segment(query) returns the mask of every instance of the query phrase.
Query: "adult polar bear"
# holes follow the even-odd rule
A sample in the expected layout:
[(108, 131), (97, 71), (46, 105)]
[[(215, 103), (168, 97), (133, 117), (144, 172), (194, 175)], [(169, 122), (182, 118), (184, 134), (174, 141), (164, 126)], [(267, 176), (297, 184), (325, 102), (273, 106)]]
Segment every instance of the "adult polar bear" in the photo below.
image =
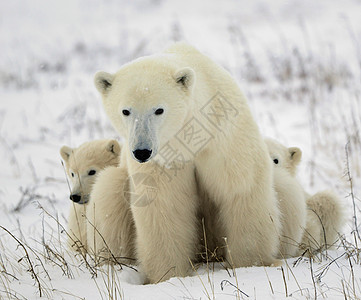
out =
[[(192, 47), (183, 43), (178, 43), (167, 49), (164, 53), (141, 58), (124, 65), (115, 75), (99, 71), (95, 76), (95, 85), (102, 95), (104, 108), (115, 128), (126, 140), (122, 154), (121, 164), (125, 164), (130, 175), (143, 174), (154, 177), (158, 191), (148, 206), (134, 205), (135, 197), (143, 192), (144, 185), (132, 185), (132, 208), (137, 234), (137, 257), (150, 282), (156, 282), (175, 276), (185, 276), (191, 267), (189, 261), (195, 257), (199, 234), (197, 212), (199, 208), (207, 217), (206, 207), (217, 207), (218, 216), (213, 225), (217, 233), (218, 240), (225, 246), (225, 257), (232, 267), (273, 264), (278, 253), (280, 225), (280, 214), (273, 188), (272, 168), (267, 149), (249, 109), (247, 102), (236, 83), (229, 73)], [(212, 205), (207, 205), (207, 201), (212, 201)]]

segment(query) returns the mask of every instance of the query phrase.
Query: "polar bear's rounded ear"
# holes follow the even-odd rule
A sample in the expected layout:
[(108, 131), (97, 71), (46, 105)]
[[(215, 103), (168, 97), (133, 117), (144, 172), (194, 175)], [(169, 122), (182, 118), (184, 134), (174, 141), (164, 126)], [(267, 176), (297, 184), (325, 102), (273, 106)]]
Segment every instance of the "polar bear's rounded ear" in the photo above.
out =
[(297, 165), (301, 160), (302, 156), (302, 152), (300, 148), (296, 147), (289, 147), (288, 150), (290, 154), (290, 158), (293, 164), (293, 165)]
[(60, 150), (61, 157), (62, 157), (65, 162), (67, 162), (68, 161), (70, 156), (73, 151), (73, 149), (67, 146), (63, 146)]
[(106, 72), (100, 71), (95, 74), (94, 81), (96, 87), (99, 92), (103, 95), (107, 93), (110, 89), (112, 86), (114, 75)]
[(180, 69), (174, 74), (174, 78), (177, 84), (181, 85), (184, 88), (188, 90), (191, 90), (194, 84), (195, 80), (195, 74), (194, 70), (188, 67), (187, 67)]
[(106, 150), (118, 156), (120, 155), (121, 148), (119, 143), (117, 143), (119, 142), (115, 140), (112, 140), (108, 141), (108, 142), (106, 146)]

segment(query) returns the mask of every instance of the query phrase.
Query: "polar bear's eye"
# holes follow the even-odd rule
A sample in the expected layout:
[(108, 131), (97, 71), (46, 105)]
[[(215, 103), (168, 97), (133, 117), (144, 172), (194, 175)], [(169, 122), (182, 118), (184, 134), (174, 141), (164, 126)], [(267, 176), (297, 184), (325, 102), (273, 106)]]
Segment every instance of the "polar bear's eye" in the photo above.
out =
[(74, 177), (74, 173), (71, 173), (71, 176)]
[(277, 164), (279, 163), (278, 159), (274, 159), (273, 161), (276, 165)]
[(123, 110), (122, 111), (123, 115), (128, 116), (130, 115), (130, 111), (125, 109)]
[(155, 113), (157, 115), (159, 115), (163, 114), (164, 110), (165, 109), (160, 108), (156, 110)]
[(90, 170), (88, 173), (89, 176), (95, 175), (96, 173), (96, 171), (94, 170)]

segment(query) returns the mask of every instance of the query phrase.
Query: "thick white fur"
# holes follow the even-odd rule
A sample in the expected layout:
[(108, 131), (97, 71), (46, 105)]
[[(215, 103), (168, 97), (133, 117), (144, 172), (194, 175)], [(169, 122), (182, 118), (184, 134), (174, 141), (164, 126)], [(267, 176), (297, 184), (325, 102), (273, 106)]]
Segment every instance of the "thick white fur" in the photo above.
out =
[[(279, 245), (280, 225), (280, 214), (273, 186), (272, 165), (264, 142), (250, 112), (247, 102), (236, 83), (229, 73), (192, 47), (183, 43), (172, 46), (165, 53), (139, 59), (124, 66), (114, 75), (103, 72), (98, 73), (95, 77), (95, 85), (102, 94), (104, 107), (114, 127), (126, 140), (124, 150), (128, 173), (132, 176), (137, 173), (144, 173), (156, 177), (158, 184), (156, 197), (150, 205), (143, 207), (131, 205), (137, 233), (137, 246), (138, 258), (151, 283), (164, 280), (174, 275), (186, 275), (190, 268), (190, 260), (194, 259), (198, 233), (196, 214), (200, 201), (196, 192), (196, 181), (199, 189), (205, 192), (206, 200), (219, 207), (219, 214), (214, 222), (217, 227), (218, 239), (226, 249), (225, 256), (230, 265), (236, 267), (256, 265), (271, 265), (276, 261)], [(207, 143), (200, 150), (195, 141), (184, 146), (185, 140), (181, 141), (187, 122), (196, 122), (201, 128), (196, 141), (209, 138)], [(159, 153), (161, 149), (168, 145), (175, 149), (187, 163), (175, 173), (171, 167), (177, 159), (165, 161)], [(149, 161), (141, 164), (132, 157), (135, 145), (142, 143), (152, 148), (152, 156)], [(140, 137), (137, 133), (138, 123), (146, 124), (149, 135)], [(164, 108), (164, 112), (157, 120), (150, 112), (159, 107)], [(215, 113), (224, 115), (221, 121), (209, 113), (209, 103)], [(227, 106), (228, 111), (223, 111), (216, 102), (221, 94), (220, 103)], [(130, 109), (133, 114), (126, 116), (122, 115), (123, 109)], [(142, 187), (134, 187), (136, 195)], [(206, 205), (200, 209), (208, 209)]]
[(305, 232), (302, 241), (300, 255), (307, 250), (312, 254), (330, 248), (335, 245), (342, 230), (342, 226), (344, 223), (344, 211), (340, 200), (334, 192), (327, 190), (316, 193), (311, 196), (306, 194), (307, 199), (306, 201), (308, 210), (307, 213), (307, 223)]
[[(146, 273), (150, 282), (153, 283), (175, 276), (184, 276), (188, 274), (190, 270), (190, 261), (193, 261), (197, 252), (198, 223), (196, 217), (198, 207), (196, 186), (194, 179), (194, 164), (188, 163), (178, 171), (177, 176), (172, 175), (171, 179), (165, 172), (154, 172), (154, 167), (150, 164), (132, 169), (132, 174), (142, 173), (153, 178), (157, 184), (155, 185), (156, 193), (155, 199), (149, 205), (145, 206), (132, 205), (132, 211), (136, 224), (137, 246), (137, 257)], [(133, 192), (144, 194), (143, 188), (138, 186)]]
[(96, 257), (98, 262), (102, 262), (106, 261), (126, 263), (135, 263), (135, 229), (129, 201), (131, 199), (127, 196), (128, 184), (128, 173), (126, 168), (122, 167), (109, 167), (100, 173), (93, 187), (87, 210), (87, 216), (88, 220), (87, 225), (88, 247), (88, 252)]
[(303, 189), (296, 178), (296, 168), (301, 158), (301, 150), (297, 148), (288, 148), (271, 139), (265, 139), (267, 145), (272, 159), (275, 163), (274, 164), (274, 185), (277, 195), (282, 216), (281, 218), (282, 228), (280, 239), (280, 249), (279, 258), (286, 258), (295, 256), (298, 252), (300, 243), (301, 243), (306, 223), (307, 214), (305, 194)]
[[(69, 236), (68, 240), (69, 246), (72, 250), (79, 251), (87, 251), (86, 212), (88, 205), (89, 195), (95, 180), (101, 170), (109, 166), (118, 165), (121, 149), (119, 143), (115, 140), (94, 140), (96, 141), (87, 142), (76, 148), (71, 148), (65, 145), (61, 148), (60, 153), (65, 163), (65, 169), (72, 186), (71, 195), (80, 195), (82, 204), (72, 202), (69, 213), (68, 222), (68, 232)], [(95, 175), (88, 176), (90, 170), (96, 171)]]

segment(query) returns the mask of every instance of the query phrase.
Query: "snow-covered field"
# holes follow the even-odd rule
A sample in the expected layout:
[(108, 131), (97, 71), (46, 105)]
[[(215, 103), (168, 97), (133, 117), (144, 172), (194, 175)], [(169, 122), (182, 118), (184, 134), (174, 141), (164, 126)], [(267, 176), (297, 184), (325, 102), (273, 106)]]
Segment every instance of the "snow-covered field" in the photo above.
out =
[[(58, 1), (36, 0), (1, 0), (0, 5), (0, 260), (0, 299), (36, 299), (41, 296), (51, 299), (281, 299), (288, 297), (299, 299), (361, 299), (361, 241), (358, 228), (361, 217), (361, 2), (357, 0), (332, 1), (328, 0), (254, 1), (193, 1), (137, 0), (133, 1), (69, 0)], [(61, 145), (75, 146), (92, 139), (117, 137), (102, 109), (100, 98), (93, 84), (93, 76), (98, 69), (113, 72), (123, 64), (137, 57), (160, 51), (170, 43), (185, 39), (232, 72), (248, 98), (251, 108), (263, 134), (277, 139), (290, 146), (299, 146), (304, 152), (298, 179), (310, 193), (329, 188), (334, 189), (342, 200), (348, 215), (338, 248), (313, 258), (287, 259), (282, 267), (272, 268), (255, 267), (226, 270), (218, 265), (200, 266), (192, 277), (177, 278), (155, 285), (142, 285), (142, 276), (131, 268), (108, 267), (96, 268), (80, 257), (68, 252), (65, 241), (66, 218), (70, 206), (69, 191), (59, 153)]]

